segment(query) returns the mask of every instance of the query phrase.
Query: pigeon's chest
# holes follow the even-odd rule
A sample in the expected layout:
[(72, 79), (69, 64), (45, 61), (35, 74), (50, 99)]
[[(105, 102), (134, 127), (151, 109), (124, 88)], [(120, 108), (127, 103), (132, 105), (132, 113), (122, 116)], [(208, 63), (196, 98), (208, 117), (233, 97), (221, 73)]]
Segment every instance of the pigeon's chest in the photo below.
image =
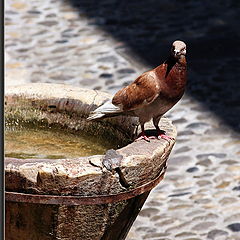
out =
[(176, 104), (176, 100), (170, 99), (168, 99), (163, 96), (159, 96), (154, 102), (149, 105), (150, 110), (152, 113), (152, 117), (156, 117), (164, 114)]
[(167, 112), (167, 111), (173, 107), (176, 102), (165, 98), (163, 96), (159, 96), (150, 104), (146, 106), (141, 109), (135, 110), (135, 114), (141, 118), (143, 118), (146, 120), (144, 121), (148, 121), (152, 118), (156, 117), (161, 116)]
[(167, 96), (171, 98), (177, 98), (183, 94), (185, 88), (186, 82), (186, 68), (182, 66), (175, 66), (170, 72), (167, 78), (163, 89), (163, 93)]

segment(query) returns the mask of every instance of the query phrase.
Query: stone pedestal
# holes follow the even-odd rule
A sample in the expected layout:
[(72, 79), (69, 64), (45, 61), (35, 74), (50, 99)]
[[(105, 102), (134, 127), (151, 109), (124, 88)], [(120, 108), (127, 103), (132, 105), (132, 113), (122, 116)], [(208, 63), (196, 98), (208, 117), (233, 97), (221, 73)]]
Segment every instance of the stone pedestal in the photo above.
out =
[[(107, 151), (105, 155), (99, 155), (69, 159), (23, 159), (5, 158), (6, 208), (6, 240), (40, 240), (55, 239), (68, 240), (72, 239), (91, 240), (117, 240), (124, 239), (152, 188), (158, 184), (163, 177), (167, 159), (174, 144), (174, 140), (169, 141), (163, 140), (152, 140), (150, 142), (142, 141), (133, 142), (120, 149)], [(97, 132), (107, 137), (114, 137), (122, 141), (126, 138), (133, 138), (136, 131), (136, 119), (129, 117), (117, 117), (96, 122), (85, 121), (89, 113), (112, 96), (101, 92), (78, 88), (65, 85), (49, 84), (36, 84), (11, 87), (6, 91), (5, 106), (6, 118), (17, 118), (23, 121), (45, 121), (49, 124), (57, 124), (72, 129), (81, 129), (91, 133)], [(163, 118), (160, 123), (161, 129), (174, 138), (176, 137), (176, 129), (167, 118)], [(152, 129), (153, 125), (149, 124), (145, 128)]]

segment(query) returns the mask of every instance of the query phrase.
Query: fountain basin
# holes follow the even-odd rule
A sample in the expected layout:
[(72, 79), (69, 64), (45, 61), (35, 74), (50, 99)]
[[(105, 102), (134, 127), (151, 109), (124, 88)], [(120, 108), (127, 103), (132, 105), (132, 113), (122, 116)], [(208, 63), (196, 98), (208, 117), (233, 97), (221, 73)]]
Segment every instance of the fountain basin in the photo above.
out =
[[(98, 91), (90, 90), (59, 84), (34, 83), (20, 86), (12, 86), (7, 89), (5, 95), (5, 117), (10, 121), (28, 122), (35, 123), (41, 122), (50, 126), (56, 126), (73, 131), (84, 131), (85, 133), (98, 135), (108, 141), (119, 141), (120, 148), (106, 152), (106, 154), (72, 158), (52, 159), (35, 159), (5, 158), (6, 217), (6, 239), (87, 239), (125, 239), (127, 233), (152, 188), (162, 179), (168, 157), (175, 142), (163, 140), (153, 140), (149, 143), (144, 141), (132, 142), (136, 132), (137, 118), (123, 116), (89, 123), (86, 119), (89, 113), (109, 99), (111, 95)], [(176, 139), (176, 129), (167, 118), (163, 118), (160, 123), (160, 127), (170, 136)], [(154, 128), (149, 123), (146, 128)]]

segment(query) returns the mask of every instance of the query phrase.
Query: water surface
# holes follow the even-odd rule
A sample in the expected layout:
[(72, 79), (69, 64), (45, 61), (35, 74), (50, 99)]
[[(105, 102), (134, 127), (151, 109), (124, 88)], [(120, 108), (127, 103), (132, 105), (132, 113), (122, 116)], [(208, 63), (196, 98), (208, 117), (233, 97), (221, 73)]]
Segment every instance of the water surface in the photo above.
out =
[(101, 139), (97, 136), (90, 135), (86, 133), (78, 131), (70, 131), (56, 127), (52, 127), (44, 125), (24, 124), (16, 125), (10, 124), (12, 125), (6, 125), (5, 130), (5, 157), (24, 158), (22, 159), (31, 158), (49, 158), (53, 159), (64, 158), (74, 158), (82, 156), (88, 156), (93, 155), (104, 154), (107, 150), (112, 148), (115, 149), (119, 147), (115, 140), (112, 141)]

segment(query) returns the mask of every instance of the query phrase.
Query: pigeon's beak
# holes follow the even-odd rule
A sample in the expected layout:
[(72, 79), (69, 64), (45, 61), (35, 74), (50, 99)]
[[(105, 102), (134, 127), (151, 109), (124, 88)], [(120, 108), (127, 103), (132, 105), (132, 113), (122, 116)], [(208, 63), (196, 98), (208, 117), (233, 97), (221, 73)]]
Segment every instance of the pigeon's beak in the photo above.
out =
[(174, 56), (177, 57), (180, 55), (180, 51), (175, 49), (174, 52)]

